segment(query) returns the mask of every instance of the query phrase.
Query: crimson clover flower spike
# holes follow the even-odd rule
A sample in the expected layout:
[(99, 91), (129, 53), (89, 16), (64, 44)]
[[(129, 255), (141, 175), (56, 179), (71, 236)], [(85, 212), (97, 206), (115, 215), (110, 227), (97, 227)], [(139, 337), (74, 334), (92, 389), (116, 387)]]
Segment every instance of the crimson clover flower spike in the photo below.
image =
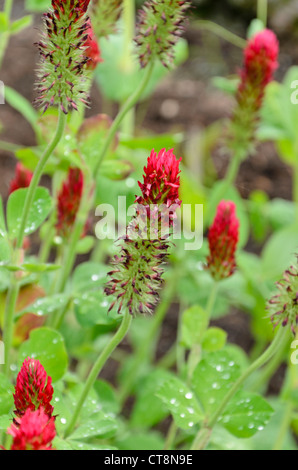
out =
[[(127, 229), (127, 234), (121, 242), (121, 251), (120, 256), (116, 255), (112, 261), (113, 269), (107, 274), (110, 278), (105, 287), (106, 296), (114, 296), (110, 307), (110, 311), (117, 306), (119, 314), (127, 309), (132, 316), (138, 313), (147, 314), (152, 313), (159, 299), (159, 292), (163, 282), (164, 265), (167, 261), (169, 244), (168, 238), (170, 236), (176, 209), (181, 205), (178, 192), (180, 183), (179, 172), (179, 166), (181, 159), (177, 160), (172, 150), (168, 151), (163, 149), (158, 153), (152, 151), (145, 166), (143, 183), (138, 182), (143, 195), (136, 198), (136, 215), (132, 219)], [(167, 221), (168, 227), (162, 227), (163, 220)], [(165, 212), (168, 217), (163, 218)]]
[(16, 166), (15, 175), (12, 181), (10, 182), (9, 193), (10, 194), (15, 191), (22, 188), (26, 188), (29, 187), (33, 176), (33, 173), (24, 167), (24, 165), (20, 162), (18, 162)]
[(285, 271), (282, 279), (276, 283), (278, 293), (273, 296), (268, 302), (267, 306), (274, 328), (280, 324), (284, 327), (289, 325), (294, 335), (295, 335), (298, 322), (298, 255), (297, 260), (290, 268)]
[(239, 221), (236, 215), (236, 205), (231, 201), (221, 201), (218, 206), (216, 215), (213, 223), (209, 230), (208, 236), (209, 248), (209, 254), (207, 261), (208, 269), (215, 280), (221, 280), (230, 277), (234, 272), (236, 268), (236, 262), (235, 255), (239, 238)]
[(172, 66), (174, 59), (174, 47), (184, 31), (183, 25), (186, 11), (190, 6), (190, 2), (182, 0), (150, 0), (145, 2), (139, 13), (138, 29), (138, 33), (135, 40), (138, 48), (138, 54), (141, 67), (143, 68), (147, 66), (149, 62), (159, 59), (164, 66), (168, 68)]
[(238, 101), (249, 99), (247, 95), (252, 93), (255, 94), (255, 103), (256, 109), (260, 108), (264, 94), (265, 89), (269, 82), (272, 81), (274, 72), (278, 67), (279, 44), (275, 34), (270, 29), (265, 29), (254, 36), (249, 40), (244, 52), (244, 66), (241, 72), (241, 80), (238, 91)]
[(37, 44), (41, 58), (36, 87), (38, 95), (35, 100), (36, 105), (43, 108), (44, 113), (50, 106), (57, 104), (66, 115), (70, 109), (77, 110), (79, 100), (88, 106), (89, 100), (88, 96), (89, 82), (86, 66), (91, 59), (86, 55), (86, 48), (85, 44), (88, 39), (89, 18), (86, 13), (90, 1), (70, 0), (52, 0), (52, 6), (48, 12), (44, 14), (44, 31), (40, 40)]
[[(53, 411), (53, 407), (51, 403), (53, 396), (52, 378), (48, 376), (44, 368), (38, 360), (30, 358), (26, 358), (17, 377), (14, 398), (15, 410), (14, 412), (17, 418), (21, 418), (25, 414), (28, 409), (33, 411), (42, 408), (47, 416), (51, 418)], [(16, 418), (15, 422), (18, 422)]]
[(237, 103), (232, 120), (232, 138), (230, 144), (234, 151), (239, 153), (239, 149), (243, 151), (243, 157), (253, 150), (254, 144), (256, 127), (259, 117), (259, 112), (262, 106), (265, 92), (267, 86), (273, 79), (274, 73), (278, 66), (279, 43), (274, 33), (270, 29), (265, 29), (252, 37), (248, 42), (244, 52), (244, 64), (240, 74), (240, 82), (236, 96)]
[(69, 168), (67, 177), (60, 190), (57, 197), (57, 223), (56, 225), (57, 235), (63, 238), (69, 237), (77, 216), (83, 192), (84, 184), (84, 179), (82, 171), (78, 168)]
[(14, 438), (11, 446), (11, 450), (54, 450), (52, 446), (52, 442), (56, 435), (55, 422), (54, 417), (49, 417), (45, 411), (42, 408), (34, 411), (28, 408), (22, 417), (18, 418), (17, 423), (13, 423), (7, 432)]

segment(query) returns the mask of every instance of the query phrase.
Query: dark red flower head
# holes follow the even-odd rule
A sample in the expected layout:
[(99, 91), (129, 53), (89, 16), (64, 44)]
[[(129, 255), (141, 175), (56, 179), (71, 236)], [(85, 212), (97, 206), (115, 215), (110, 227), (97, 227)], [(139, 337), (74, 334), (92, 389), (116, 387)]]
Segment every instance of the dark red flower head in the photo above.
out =
[(236, 205), (231, 201), (221, 201), (218, 206), (216, 215), (212, 226), (210, 227), (208, 236), (209, 246), (209, 255), (207, 259), (209, 271), (215, 280), (219, 280), (224, 279), (230, 276), (234, 273), (236, 267), (235, 254), (239, 237), (239, 221), (236, 215)]
[(25, 414), (28, 409), (34, 411), (42, 408), (49, 418), (53, 412), (53, 407), (51, 406), (51, 402), (53, 395), (52, 379), (47, 374), (44, 368), (38, 360), (30, 358), (25, 360), (17, 377), (14, 398), (16, 416), (20, 418)]
[(10, 185), (9, 194), (19, 189), (29, 187), (32, 179), (33, 175), (28, 169), (26, 169), (22, 163), (18, 162), (16, 166), (15, 175), (14, 179), (10, 182)]
[(162, 149), (158, 154), (153, 150), (148, 158), (146, 167), (144, 167), (144, 183), (138, 182), (139, 186), (142, 192), (142, 196), (137, 197), (136, 202), (143, 205), (158, 204), (164, 204), (169, 207), (173, 204), (181, 205), (181, 202), (179, 198), (180, 174), (179, 166), (182, 159), (177, 160), (172, 149), (168, 151)]
[(8, 430), (8, 433), (13, 436), (13, 442), (10, 450), (53, 450), (52, 442), (56, 435), (55, 422), (54, 417), (50, 417), (45, 413), (43, 409), (33, 411), (28, 408), (24, 415), (18, 419), (17, 425), (14, 422)]
[(103, 62), (103, 59), (101, 58), (101, 54), (97, 39), (95, 35), (92, 27), (90, 21), (89, 23), (89, 27), (87, 31), (85, 32), (88, 34), (88, 38), (84, 45), (87, 49), (85, 50), (85, 54), (89, 59), (86, 65), (89, 70), (94, 70), (96, 67), (98, 63)]
[(257, 96), (260, 105), (260, 100), (262, 99), (266, 85), (273, 79), (273, 75), (278, 66), (278, 62), (279, 44), (275, 34), (270, 29), (265, 29), (254, 36), (249, 40), (244, 53), (244, 67), (241, 74), (241, 83), (239, 89), (240, 94), (244, 92), (248, 88), (253, 89)]
[[(59, 17), (59, 12), (60, 12), (64, 13), (65, 9), (65, 5), (66, 6), (71, 10), (69, 11), (75, 12), (78, 18), (79, 18), (84, 15), (87, 11), (90, 1), (91, 0), (52, 0), (52, 6), (54, 10), (56, 16)], [(72, 19), (74, 18), (70, 18), (68, 19)]]
[(58, 220), (56, 226), (58, 235), (62, 237), (68, 237), (75, 222), (77, 213), (79, 208), (83, 190), (83, 175), (82, 171), (78, 168), (69, 168), (68, 175), (66, 180), (63, 184), (61, 189), (58, 195), (58, 202), (57, 213)]

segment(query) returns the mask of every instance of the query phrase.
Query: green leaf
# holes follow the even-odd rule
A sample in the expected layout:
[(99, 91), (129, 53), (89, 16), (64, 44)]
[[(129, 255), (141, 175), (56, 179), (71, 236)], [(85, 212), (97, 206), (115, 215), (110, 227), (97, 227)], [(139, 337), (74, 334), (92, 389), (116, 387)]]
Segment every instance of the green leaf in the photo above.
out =
[(129, 451), (144, 450), (150, 450), (152, 451), (163, 450), (164, 446), (164, 440), (160, 433), (155, 432), (148, 432), (144, 433), (140, 432), (131, 432), (127, 437), (127, 433), (123, 436), (119, 436), (119, 437), (116, 443), (118, 448), (121, 450)]
[(240, 377), (240, 367), (235, 362), (232, 355), (231, 355), (225, 351), (209, 352), (201, 361), (195, 369), (192, 379), (192, 386), (204, 409), (208, 414), (212, 413), (218, 406), (230, 389), (232, 384)]
[(38, 114), (32, 106), (30, 102), (26, 100), (23, 96), (13, 89), (5, 85), (5, 99), (7, 103), (21, 114), (31, 125), (35, 132), (39, 135), (40, 131), (37, 124)]
[[(43, 187), (38, 187), (36, 191), (34, 199), (30, 209), (25, 227), (24, 235), (29, 235), (37, 230), (50, 213), (52, 206), (52, 200), (48, 190)], [(24, 188), (13, 192), (8, 199), (7, 210), (7, 220), (9, 235), (11, 239), (15, 239), (18, 234), (20, 227), (24, 203), (29, 188)]]
[(131, 425), (134, 427), (151, 427), (157, 424), (165, 418), (168, 414), (168, 409), (160, 400), (156, 400), (155, 392), (166, 380), (170, 380), (173, 376), (169, 372), (162, 370), (156, 369), (147, 375), (145, 379), (140, 381), (140, 385), (137, 390), (136, 395), (136, 400), (131, 417)]
[(26, 0), (25, 3), (26, 10), (37, 12), (43, 12), (47, 10), (50, 6), (51, 2), (51, 0)]
[(296, 253), (298, 253), (298, 239), (297, 235), (298, 231), (297, 225), (293, 226), (287, 227), (274, 233), (266, 244), (262, 253), (261, 270), (263, 279), (277, 280), (290, 265)]
[(29, 305), (18, 314), (16, 318), (18, 318), (26, 313), (33, 313), (39, 316), (43, 316), (52, 314), (58, 309), (65, 309), (66, 305), (69, 300), (69, 296), (66, 294), (57, 294), (55, 295), (41, 298)]
[(196, 424), (204, 418), (203, 414), (199, 404), (191, 389), (178, 378), (173, 378), (169, 380), (166, 380), (162, 386), (157, 390), (156, 396), (159, 397), (171, 413), (178, 427), (179, 427), (185, 430), (190, 430)]
[(119, 320), (119, 315), (114, 312), (108, 313), (109, 305), (110, 305), (102, 289), (99, 291), (91, 292), (87, 292), (81, 295), (77, 294), (74, 300), (74, 310), (77, 320), (81, 326), (86, 327), (90, 327), (96, 325), (109, 325), (114, 323)]
[(36, 263), (30, 262), (32, 263), (27, 262), (29, 263), (24, 263), (21, 265), (21, 269), (28, 272), (33, 273), (38, 273), (51, 272), (61, 268), (61, 267), (62, 266), (53, 264), (45, 263)]
[(116, 393), (112, 386), (107, 382), (103, 380), (97, 380), (94, 385), (94, 390), (97, 392), (98, 400), (104, 411), (113, 414), (117, 414), (120, 412), (121, 408), (119, 401), (118, 401)]
[(76, 253), (79, 254), (88, 254), (92, 249), (94, 245), (95, 239), (94, 241), (94, 237), (90, 236), (85, 236), (85, 237), (79, 240), (76, 246)]
[(13, 394), (14, 392), (14, 387), (6, 377), (4, 374), (0, 373), (0, 415), (5, 415), (10, 412), (14, 404)]
[(258, 395), (243, 391), (238, 391), (237, 393), (228, 405), (219, 422), (232, 434), (239, 438), (248, 438), (260, 431), (262, 431), (269, 421), (274, 411), (272, 408), (264, 398)]
[[(100, 45), (103, 62), (96, 68), (96, 79), (102, 92), (107, 98), (121, 103), (129, 97), (135, 90), (143, 78), (144, 70), (140, 70), (139, 64), (136, 62), (134, 67), (127, 68), (123, 62), (123, 58), (125, 42), (123, 37), (123, 33), (119, 32), (118, 34), (111, 35), (107, 38), (101, 38)], [(169, 72), (159, 61), (156, 61), (151, 79), (141, 99), (147, 98), (155, 89), (158, 84)], [(188, 48), (186, 40), (180, 39), (175, 47), (175, 64), (178, 65), (182, 63), (187, 59), (188, 53)], [(122, 78), (120, 83), (118, 78), (120, 74)]]
[(110, 268), (103, 264), (92, 262), (87, 262), (81, 264), (76, 268), (72, 278), (72, 285), (73, 291), (80, 293), (84, 293), (95, 290), (99, 289), (105, 284), (106, 280), (107, 273)]
[(117, 429), (117, 424), (116, 420), (106, 416), (104, 412), (98, 411), (95, 417), (87, 422), (81, 424), (71, 435), (71, 439), (80, 441), (94, 437), (106, 438), (114, 435)]
[(113, 159), (109, 160), (104, 160), (100, 168), (100, 174), (110, 180), (114, 181), (126, 179), (133, 171), (134, 169), (130, 162), (125, 160), (120, 160)]
[(0, 416), (0, 431), (5, 431), (11, 426), (12, 422), (12, 416), (9, 414), (5, 414)]
[(202, 341), (202, 347), (205, 351), (212, 352), (220, 350), (225, 346), (227, 338), (227, 333), (223, 330), (219, 328), (215, 327), (210, 327), (204, 334)]
[(33, 17), (32, 15), (27, 15), (15, 21), (11, 24), (10, 30), (12, 34), (14, 34), (18, 33), (24, 29), (32, 25)]
[(53, 382), (56, 382), (64, 376), (68, 366), (68, 359), (62, 335), (53, 329), (42, 327), (44, 328), (39, 328), (32, 331), (28, 340), (21, 345), (19, 352), (19, 366), (21, 366), (24, 360), (28, 357), (34, 358), (39, 360), (45, 369), (48, 375), (52, 377)]
[(0, 236), (0, 265), (4, 264), (3, 265), (3, 267), (5, 267), (5, 263), (8, 263), (10, 260), (10, 256), (11, 248), (8, 242), (5, 238), (1, 238)]
[(207, 315), (204, 309), (198, 305), (195, 305), (184, 311), (182, 315), (181, 338), (181, 342), (184, 347), (191, 349), (193, 345), (197, 345), (201, 343), (201, 340), (208, 326), (209, 320)]

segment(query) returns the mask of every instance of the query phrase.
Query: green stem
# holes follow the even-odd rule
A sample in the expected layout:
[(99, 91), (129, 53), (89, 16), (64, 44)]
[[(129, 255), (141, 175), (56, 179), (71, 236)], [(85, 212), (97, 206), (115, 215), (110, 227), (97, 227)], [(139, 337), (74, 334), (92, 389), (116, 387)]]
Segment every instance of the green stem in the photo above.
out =
[(50, 217), (49, 222), (49, 227), (47, 233), (44, 238), (43, 242), (42, 242), (39, 254), (39, 261), (42, 265), (42, 263), (46, 263), (48, 261), (49, 257), (56, 231), (55, 230), (56, 213), (57, 212), (53, 211)]
[(218, 291), (219, 285), (219, 283), (215, 281), (214, 282), (210, 293), (207, 304), (206, 309), (207, 316), (209, 320), (210, 322), (210, 320), (215, 303)]
[(159, 329), (168, 311), (175, 293), (176, 287), (175, 277), (171, 278), (163, 294), (161, 302), (157, 308), (148, 331), (148, 333), (135, 357), (133, 366), (132, 366), (130, 371), (127, 375), (119, 396), (120, 403), (124, 403), (131, 391), (138, 373), (141, 367), (144, 363), (152, 358), (155, 350), (155, 346), (157, 342)]
[(289, 335), (289, 329), (281, 327), (280, 328), (272, 343), (267, 349), (241, 376), (234, 384), (217, 409), (205, 425), (199, 432), (194, 441), (191, 450), (202, 450), (205, 448), (209, 441), (213, 428), (224, 411), (228, 403), (248, 377), (254, 372), (268, 362), (279, 350), (281, 344), (283, 344), (284, 337)]
[[(58, 144), (63, 134), (66, 122), (66, 116), (59, 110), (59, 118), (56, 132), (51, 142), (46, 149), (36, 168), (25, 199), (23, 212), (16, 243), (16, 247), (13, 261), (18, 262), (18, 256), (23, 244), (25, 229), (31, 205), (34, 199), (35, 193), (45, 166), (50, 156)], [(4, 332), (3, 332), (5, 348), (5, 364), (4, 368), (7, 376), (9, 375), (10, 367), (10, 356), (13, 337), (13, 319), (19, 292), (19, 285), (15, 277), (14, 277), (7, 294), (7, 299), (4, 320)]]
[[(8, 31), (1, 34), (0, 47), (0, 68), (1, 68), (4, 56), (10, 37), (10, 29), (8, 30)], [(10, 19), (13, 5), (13, 0), (7, 0), (5, 1), (4, 10), (4, 14), (5, 14), (8, 21), (10, 24)], [(10, 27), (10, 25), (9, 24), (9, 29)]]
[(279, 430), (277, 438), (273, 447), (273, 450), (277, 451), (278, 450), (282, 450), (284, 441), (285, 441), (285, 437), (293, 417), (293, 413), (294, 407), (291, 401), (287, 405), (285, 413), (280, 427)]
[(269, 381), (282, 362), (285, 353), (285, 349), (288, 344), (288, 339), (285, 335), (284, 341), (281, 343), (280, 348), (267, 364), (261, 371), (260, 378), (253, 382), (252, 386), (249, 387), (250, 391), (255, 392), (260, 392), (263, 388)]
[(246, 40), (242, 38), (231, 32), (225, 28), (211, 21), (205, 20), (200, 20), (195, 22), (195, 25), (199, 27), (200, 29), (204, 29), (213, 33), (225, 40), (238, 47), (242, 49), (245, 48), (246, 44)]
[(296, 221), (298, 224), (298, 157), (297, 160), (295, 163), (294, 169), (293, 184), (293, 199), (295, 203), (295, 207)]
[(10, 373), (11, 357), (10, 358), (13, 335), (14, 322), (13, 318), (14, 316), (16, 303), (18, 298), (19, 290), (19, 286), (16, 278), (14, 274), (12, 274), (12, 280), (9, 291), (7, 295), (6, 307), (5, 312), (4, 320), (3, 339), (5, 347), (5, 357), (4, 372), (7, 377)]
[(169, 428), (166, 438), (164, 448), (163, 450), (172, 450), (173, 446), (176, 436), (178, 428), (176, 424), (173, 420)]
[(268, 11), (268, 0), (258, 0), (257, 5), (257, 18), (260, 19), (266, 28), (267, 23)]
[(88, 377), (81, 395), (75, 409), (70, 423), (65, 433), (65, 438), (69, 436), (73, 431), (78, 419), (82, 408), (89, 393), (102, 369), (112, 353), (116, 348), (122, 341), (126, 335), (129, 330), (132, 321), (132, 317), (127, 311), (123, 317), (122, 322), (118, 330), (109, 343), (104, 349), (95, 363)]
[(99, 168), (107, 153), (118, 129), (123, 120), (126, 115), (133, 107), (138, 101), (147, 87), (148, 84), (151, 77), (154, 66), (154, 61), (146, 69), (142, 80), (136, 90), (124, 104), (120, 109), (118, 114), (114, 120), (104, 144), (99, 155), (94, 172), (95, 176), (98, 172)]
[(25, 233), (25, 229), (28, 218), (29, 212), (33, 202), (36, 190), (41, 178), (45, 165), (60, 141), (63, 135), (66, 123), (66, 116), (59, 108), (59, 114), (57, 128), (54, 136), (52, 140), (49, 144), (40, 160), (39, 161), (34, 173), (31, 183), (27, 192), (23, 210), (22, 218), (20, 226), (16, 244), (16, 248), (19, 249), (22, 247)]
[[(123, 0), (123, 10), (124, 32), (124, 49), (122, 63), (123, 61), (123, 70), (126, 75), (132, 73), (136, 65), (133, 59), (132, 50), (133, 40), (135, 36), (135, 2), (130, 0)], [(133, 135), (135, 123), (135, 111), (134, 106), (127, 113), (122, 122), (121, 129), (122, 133), (129, 136)]]

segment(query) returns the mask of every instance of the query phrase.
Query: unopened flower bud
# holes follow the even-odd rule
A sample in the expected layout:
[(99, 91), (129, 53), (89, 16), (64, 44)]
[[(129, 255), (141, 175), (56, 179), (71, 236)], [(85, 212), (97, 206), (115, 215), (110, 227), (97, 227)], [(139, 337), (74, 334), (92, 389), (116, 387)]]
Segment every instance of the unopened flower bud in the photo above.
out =
[(235, 254), (239, 237), (239, 221), (236, 215), (236, 205), (231, 201), (221, 201), (218, 206), (216, 215), (212, 226), (210, 227), (208, 235), (209, 247), (209, 255), (207, 259), (208, 267), (209, 270), (214, 279), (218, 281), (229, 277), (234, 273), (236, 266)]
[(183, 31), (183, 25), (186, 11), (189, 7), (190, 3), (184, 0), (149, 0), (144, 3), (142, 10), (140, 10), (138, 26), (138, 33), (135, 40), (138, 47), (139, 60), (142, 67), (146, 67), (148, 63), (159, 59), (166, 68), (172, 66), (174, 58), (174, 47), (178, 40), (181, 36)]

